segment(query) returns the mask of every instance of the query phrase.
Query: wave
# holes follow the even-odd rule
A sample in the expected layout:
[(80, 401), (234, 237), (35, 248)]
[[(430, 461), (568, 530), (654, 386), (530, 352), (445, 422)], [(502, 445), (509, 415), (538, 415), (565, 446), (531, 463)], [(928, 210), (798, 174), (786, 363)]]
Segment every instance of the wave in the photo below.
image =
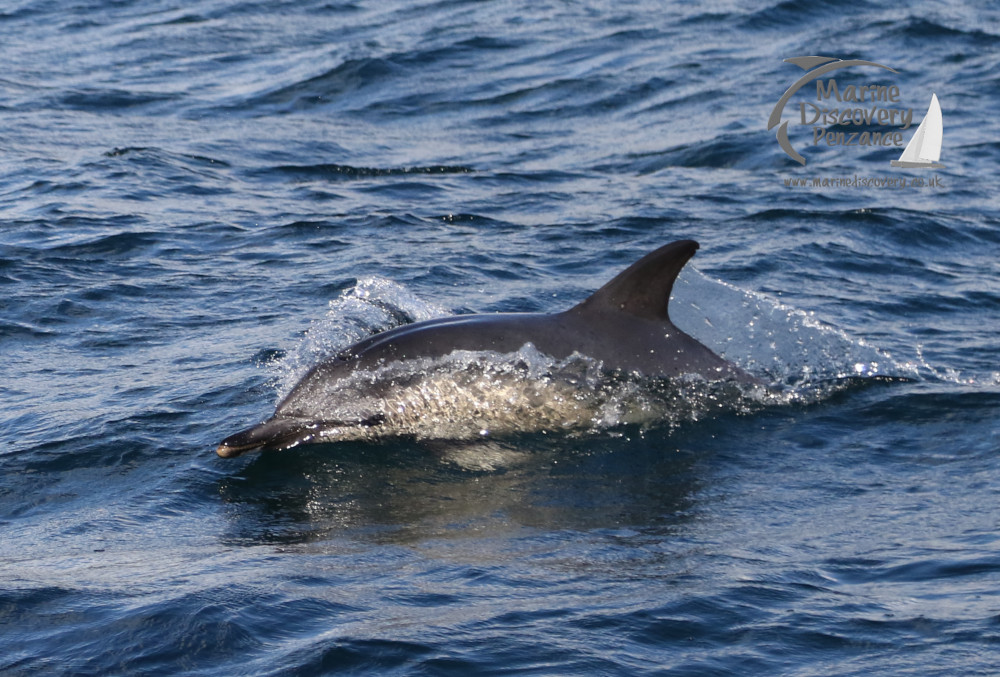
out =
[(466, 174), (476, 172), (474, 168), (458, 165), (438, 165), (395, 167), (373, 167), (355, 166), (340, 164), (323, 163), (315, 165), (280, 165), (254, 170), (250, 173), (263, 177), (286, 177), (294, 179), (314, 179), (343, 180), (420, 175), (433, 175)]
[(903, 39), (915, 41), (915, 45), (928, 45), (928, 41), (947, 40), (949, 45), (953, 45), (958, 41), (972, 46), (993, 47), (1000, 37), (1000, 33), (983, 30), (982, 24), (975, 28), (955, 28), (924, 17), (909, 17), (908, 19), (897, 24), (887, 31), (887, 38), (898, 36)]
[[(742, 28), (752, 31), (759, 31), (794, 28), (800, 31), (807, 29), (805, 24), (816, 24), (832, 18), (840, 19), (844, 15), (842, 6), (834, 0), (822, 0), (807, 5), (789, 0), (773, 3), (768, 3), (744, 16), (740, 22)], [(869, 2), (858, 3), (857, 13), (869, 11), (872, 6)]]
[(53, 98), (50, 105), (55, 108), (67, 108), (82, 111), (103, 111), (129, 109), (162, 105), (174, 103), (182, 98), (182, 94), (167, 92), (159, 92), (117, 89), (113, 88), (80, 88), (61, 92)]
[(757, 169), (771, 166), (776, 156), (773, 152), (761, 153), (761, 147), (770, 148), (761, 141), (766, 136), (759, 132), (721, 134), (710, 139), (681, 144), (661, 151), (629, 156), (612, 164), (604, 164), (596, 168), (603, 172), (612, 169), (633, 172), (641, 175), (654, 173), (674, 167), (723, 169), (721, 168), (746, 169)]

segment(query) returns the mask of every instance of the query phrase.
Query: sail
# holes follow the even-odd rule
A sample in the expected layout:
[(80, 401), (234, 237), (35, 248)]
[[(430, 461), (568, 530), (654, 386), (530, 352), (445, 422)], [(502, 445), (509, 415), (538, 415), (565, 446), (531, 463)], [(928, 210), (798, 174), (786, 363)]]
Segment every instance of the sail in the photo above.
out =
[(945, 167), (938, 163), (943, 137), (943, 125), (941, 109), (936, 94), (932, 93), (932, 98), (927, 112), (910, 141), (899, 158), (891, 162), (891, 166), (916, 168), (929, 167)]

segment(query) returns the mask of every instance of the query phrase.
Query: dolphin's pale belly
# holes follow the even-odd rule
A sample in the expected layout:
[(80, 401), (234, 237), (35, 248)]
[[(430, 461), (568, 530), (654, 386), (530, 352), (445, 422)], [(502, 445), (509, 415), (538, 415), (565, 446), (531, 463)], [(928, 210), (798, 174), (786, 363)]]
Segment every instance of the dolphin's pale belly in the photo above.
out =
[(417, 440), (464, 441), (498, 438), (519, 433), (554, 432), (568, 434), (604, 431), (622, 425), (669, 425), (698, 418), (719, 407), (747, 406), (754, 387), (732, 381), (709, 382), (697, 376), (691, 379), (649, 379), (637, 374), (608, 373), (599, 361), (578, 354), (559, 361), (541, 353), (529, 344), (515, 353), (456, 351), (448, 356), (390, 363), (373, 369), (354, 369), (345, 364), (343, 372), (334, 378), (329, 372), (306, 379), (281, 405), (270, 423), (284, 426), (302, 422), (296, 433), (270, 449), (285, 448), (303, 443), (377, 440), (406, 436)]
[[(555, 361), (527, 346), (514, 355), (458, 351), (446, 357), (386, 365), (374, 370), (355, 370), (336, 380), (325, 379), (322, 387), (302, 391), (283, 405), (278, 415), (319, 422), (310, 441), (374, 440), (385, 437), (408, 436), (418, 439), (466, 440), (525, 432), (580, 430), (641, 421), (649, 412), (642, 399), (628, 396), (631, 387), (607, 377), (596, 362), (584, 356)], [(377, 424), (357, 424), (375, 420)]]

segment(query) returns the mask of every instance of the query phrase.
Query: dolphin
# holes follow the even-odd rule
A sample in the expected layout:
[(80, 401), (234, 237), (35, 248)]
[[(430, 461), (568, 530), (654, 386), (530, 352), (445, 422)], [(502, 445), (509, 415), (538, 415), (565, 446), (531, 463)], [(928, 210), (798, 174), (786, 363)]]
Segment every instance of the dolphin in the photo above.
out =
[[(216, 454), (227, 459), (250, 451), (281, 450), (302, 444), (354, 440), (371, 440), (407, 434), (428, 438), (486, 434), (485, 428), (519, 431), (538, 430), (547, 425), (574, 425), (590, 419), (573, 390), (582, 388), (578, 380), (539, 379), (539, 384), (520, 383), (468, 368), (468, 361), (442, 371), (440, 361), (454, 355), (523, 355), (526, 348), (558, 361), (584, 356), (600, 366), (603, 372), (631, 374), (656, 379), (670, 379), (694, 373), (709, 381), (731, 381), (751, 385), (760, 383), (755, 377), (719, 356), (674, 325), (668, 316), (668, 303), (675, 278), (700, 246), (694, 240), (679, 240), (647, 254), (573, 308), (557, 313), (509, 313), (460, 315), (403, 325), (368, 337), (311, 368), (277, 407), (274, 415), (263, 423), (223, 439)], [(445, 418), (451, 425), (435, 427), (430, 421)]]

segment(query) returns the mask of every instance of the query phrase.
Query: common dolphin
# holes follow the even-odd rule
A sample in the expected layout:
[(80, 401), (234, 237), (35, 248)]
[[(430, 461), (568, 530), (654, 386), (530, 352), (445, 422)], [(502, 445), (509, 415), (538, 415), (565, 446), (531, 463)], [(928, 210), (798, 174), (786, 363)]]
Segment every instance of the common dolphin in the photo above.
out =
[(433, 436), (455, 434), (455, 419), (445, 433), (431, 425), (429, 407), (467, 413), (456, 424), (473, 435), (492, 425), (498, 430), (532, 430), (531, 416), (552, 423), (562, 416), (567, 424), (586, 419), (568, 389), (581, 387), (579, 382), (546, 382), (546, 388), (513, 387), (504, 379), (469, 376), (469, 371), (455, 368), (431, 375), (434, 361), (454, 355), (489, 353), (507, 355), (530, 348), (557, 361), (584, 355), (606, 371), (665, 380), (694, 373), (709, 381), (730, 380), (746, 384), (760, 383), (755, 377), (722, 358), (675, 326), (668, 317), (668, 302), (676, 276), (700, 246), (694, 240), (678, 240), (644, 256), (576, 306), (558, 313), (508, 313), (460, 315), (408, 324), (368, 337), (311, 368), (277, 407), (273, 418), (224, 439), (216, 450), (219, 457), (234, 457), (249, 451), (286, 449), (303, 443), (319, 443), (350, 439), (371, 439), (402, 434)]

